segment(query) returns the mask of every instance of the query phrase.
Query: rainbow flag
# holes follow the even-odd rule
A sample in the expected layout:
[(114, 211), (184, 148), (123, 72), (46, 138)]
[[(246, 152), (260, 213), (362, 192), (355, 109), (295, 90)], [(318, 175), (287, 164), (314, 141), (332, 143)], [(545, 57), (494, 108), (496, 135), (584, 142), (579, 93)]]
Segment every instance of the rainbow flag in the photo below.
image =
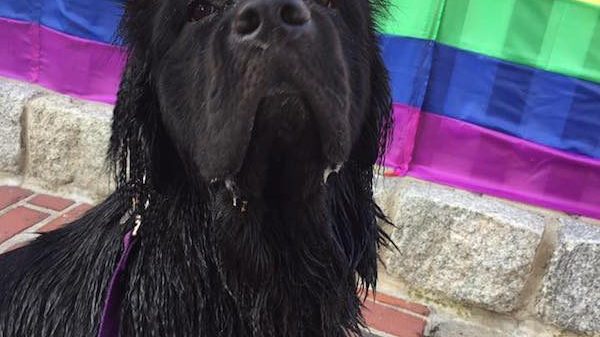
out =
[(116, 30), (122, 13), (122, 0), (0, 0), (0, 47), (0, 76), (5, 76), (39, 84), (59, 92), (85, 99), (109, 103), (114, 103), (115, 95), (124, 63), (124, 51), (117, 44)]
[(600, 218), (600, 5), (571, 0), (394, 0), (388, 16), (381, 21), (383, 51), (392, 79), (396, 125), (393, 143), (386, 159), (386, 164), (394, 169), (398, 175), (406, 175), (558, 210)]
[[(391, 75), (396, 123), (393, 141), (384, 162), (398, 175), (406, 175), (566, 212), (600, 218), (600, 0), (391, 0), (390, 12), (380, 19), (381, 44), (385, 60)], [(113, 103), (124, 59), (124, 51), (118, 45), (115, 31), (122, 11), (121, 0), (15, 0), (0, 2), (0, 46), (0, 75), (21, 79), (85, 99)]]

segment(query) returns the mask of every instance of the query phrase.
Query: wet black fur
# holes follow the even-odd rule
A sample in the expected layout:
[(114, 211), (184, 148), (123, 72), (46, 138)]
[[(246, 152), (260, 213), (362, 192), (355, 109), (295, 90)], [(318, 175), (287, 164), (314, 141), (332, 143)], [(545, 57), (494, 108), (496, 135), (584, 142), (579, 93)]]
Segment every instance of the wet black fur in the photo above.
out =
[[(257, 55), (255, 50), (223, 46), (222, 25), (231, 9), (207, 22), (186, 22), (186, 0), (130, 0), (123, 21), (124, 36), (130, 53), (115, 109), (109, 159), (116, 173), (117, 191), (81, 219), (60, 230), (45, 234), (29, 245), (0, 256), (0, 337), (96, 336), (107, 284), (119, 257), (124, 233), (132, 228), (132, 197), (150, 205), (142, 209), (143, 225), (127, 271), (121, 317), (121, 336), (292, 337), (338, 337), (361, 334), (359, 286), (375, 288), (377, 277), (377, 247), (386, 241), (376, 222), (385, 217), (372, 199), (373, 167), (384, 146), (391, 117), (387, 75), (381, 59), (372, 18), (381, 5), (377, 0), (337, 0), (337, 9), (328, 9), (308, 0), (317, 28), (313, 41), (287, 46), (287, 52)], [(308, 95), (305, 102), (295, 96), (259, 101), (272, 78), (283, 74)], [(323, 183), (323, 169), (342, 162), (343, 168)], [(244, 210), (232, 203), (234, 196), (247, 203)], [(227, 188), (224, 181), (234, 181), (235, 189)], [(294, 114), (281, 115), (282, 108)]]

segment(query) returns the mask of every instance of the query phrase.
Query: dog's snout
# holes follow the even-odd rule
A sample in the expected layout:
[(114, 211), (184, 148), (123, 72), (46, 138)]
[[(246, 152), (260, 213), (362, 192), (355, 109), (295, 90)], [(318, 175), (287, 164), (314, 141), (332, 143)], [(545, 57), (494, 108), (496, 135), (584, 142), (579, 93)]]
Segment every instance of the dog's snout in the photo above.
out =
[(279, 12), (279, 15), (284, 24), (295, 26), (301, 26), (307, 23), (310, 19), (310, 12), (302, 0), (294, 0), (283, 4)]
[(251, 34), (257, 30), (261, 25), (261, 16), (258, 10), (253, 6), (249, 5), (242, 7), (240, 11), (238, 12), (234, 22), (235, 30), (241, 35), (247, 35)]
[(262, 31), (266, 32), (280, 28), (284, 33), (288, 33), (292, 31), (301, 31), (306, 28), (311, 19), (311, 13), (303, 0), (250, 0), (243, 5), (238, 11), (234, 20), (234, 30), (240, 35), (244, 37), (248, 37)]

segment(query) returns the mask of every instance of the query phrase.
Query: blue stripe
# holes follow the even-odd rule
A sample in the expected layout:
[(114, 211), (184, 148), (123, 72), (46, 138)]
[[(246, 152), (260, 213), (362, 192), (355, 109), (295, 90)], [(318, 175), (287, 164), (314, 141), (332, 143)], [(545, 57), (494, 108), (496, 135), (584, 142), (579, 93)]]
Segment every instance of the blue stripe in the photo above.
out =
[(0, 0), (0, 17), (38, 23), (61, 32), (86, 39), (107, 43), (115, 43), (117, 39), (116, 31), (122, 14), (123, 0)]
[(420, 107), (426, 111), (458, 119), (544, 145), (569, 152), (600, 158), (600, 84), (590, 82), (530, 67), (519, 65), (425, 40), (404, 37), (382, 36), (382, 47), (385, 59), (391, 74), (394, 102)]
[(404, 103), (411, 106), (420, 107), (422, 106), (428, 82), (430, 75), (434, 45), (433, 41), (405, 38), (397, 38), (383, 35), (379, 38), (384, 61), (389, 71), (392, 82), (392, 94), (395, 102)]

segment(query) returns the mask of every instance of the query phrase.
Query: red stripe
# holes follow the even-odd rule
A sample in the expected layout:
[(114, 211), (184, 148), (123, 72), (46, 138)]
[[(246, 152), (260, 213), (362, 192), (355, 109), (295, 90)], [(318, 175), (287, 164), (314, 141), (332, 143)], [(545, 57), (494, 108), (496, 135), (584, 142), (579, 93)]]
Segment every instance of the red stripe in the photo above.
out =
[[(458, 120), (430, 113), (421, 113), (418, 122), (418, 130), (405, 129), (402, 124), (396, 122), (396, 132), (402, 136), (395, 136), (392, 148), (414, 148), (411, 155), (398, 158), (392, 155), (386, 158), (386, 164), (396, 168), (408, 167), (408, 175), (431, 181), (562, 211), (593, 217), (600, 218), (600, 161), (560, 151)], [(395, 104), (395, 114), (406, 119), (414, 118), (414, 108)], [(416, 138), (406, 137), (412, 132), (416, 132)]]

